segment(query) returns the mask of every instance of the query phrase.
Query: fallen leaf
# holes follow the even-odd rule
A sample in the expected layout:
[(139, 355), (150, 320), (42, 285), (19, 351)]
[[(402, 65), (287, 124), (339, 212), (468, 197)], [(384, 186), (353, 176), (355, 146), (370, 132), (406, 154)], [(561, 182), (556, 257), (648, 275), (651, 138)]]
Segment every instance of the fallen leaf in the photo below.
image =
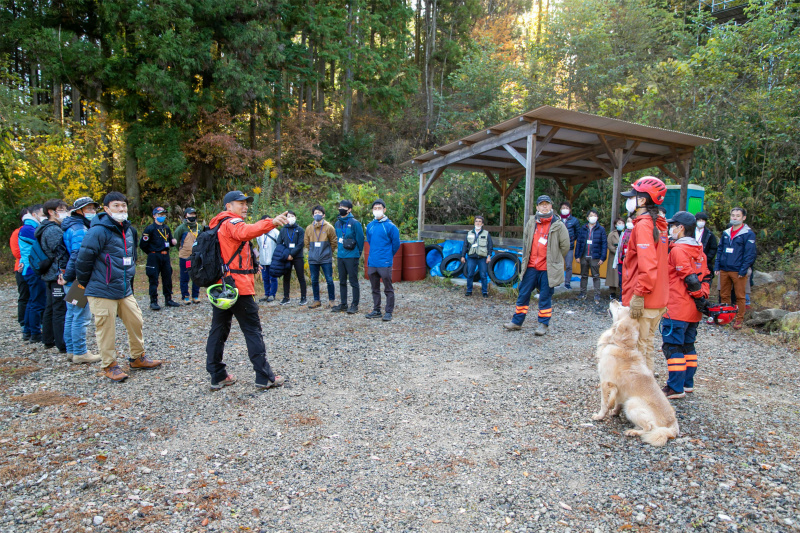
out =
[(209, 522), (209, 520), (207, 517), (203, 519), (201, 523), (201, 526), (207, 526)]
[(260, 511), (258, 508), (254, 508), (253, 510), (252, 508), (252, 513), (254, 517), (260, 517)]
[(528, 477), (529, 475), (530, 474), (526, 471), (524, 471), (523, 474), (524, 477)]
[(107, 456), (103, 455), (98, 455), (97, 457), (96, 455), (96, 460), (100, 462), (104, 462), (107, 460)]

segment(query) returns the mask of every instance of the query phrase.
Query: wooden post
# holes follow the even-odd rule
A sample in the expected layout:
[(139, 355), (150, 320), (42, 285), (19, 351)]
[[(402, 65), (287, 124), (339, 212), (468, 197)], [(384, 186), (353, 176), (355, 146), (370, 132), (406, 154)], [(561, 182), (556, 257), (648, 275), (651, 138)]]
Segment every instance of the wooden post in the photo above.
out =
[(612, 201), (611, 218), (609, 228), (613, 227), (615, 219), (619, 216), (620, 190), (621, 186), (623, 150), (622, 148), (616, 148), (614, 151), (614, 157), (612, 162), (614, 166), (613, 171)]
[(505, 235), (506, 209), (506, 205), (508, 193), (508, 181), (504, 171), (500, 176), (501, 193), (500, 204), (500, 231), (499, 235), (502, 239)]
[(683, 164), (678, 166), (678, 170), (684, 170), (681, 174), (679, 208), (679, 210), (688, 210), (688, 185), (692, 159), (690, 158), (683, 161)]
[(523, 226), (524, 227), (529, 219), (535, 211), (535, 193), (534, 189), (535, 185), (535, 160), (534, 156), (536, 148), (536, 134), (535, 132), (527, 136), (526, 157), (525, 179), (526, 183)]
[(567, 198), (571, 205), (572, 204), (574, 196), (574, 186), (571, 182), (568, 186), (568, 193)]
[(425, 200), (424, 187), (426, 182), (425, 177), (425, 173), (420, 171), (419, 197), (418, 202), (418, 239), (421, 239), (421, 232), (423, 231), (425, 215)]

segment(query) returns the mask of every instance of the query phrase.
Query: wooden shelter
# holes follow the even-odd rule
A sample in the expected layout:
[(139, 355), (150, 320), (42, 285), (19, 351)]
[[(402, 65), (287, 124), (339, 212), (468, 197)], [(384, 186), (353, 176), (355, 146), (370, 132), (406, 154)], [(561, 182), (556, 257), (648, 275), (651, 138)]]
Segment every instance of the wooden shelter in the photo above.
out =
[[(549, 106), (543, 106), (416, 157), (409, 162), (418, 166), (419, 176), (418, 238), (462, 238), (453, 231), (468, 229), (472, 226), (439, 226), (425, 225), (425, 197), (431, 186), (447, 168), (482, 171), (500, 195), (500, 226), (486, 226), (489, 231), (499, 233), (499, 244), (519, 244), (520, 240), (505, 238), (506, 232), (521, 233), (525, 222), (535, 211), (534, 185), (537, 177), (553, 179), (567, 200), (573, 201), (592, 181), (613, 177), (613, 195), (611, 213), (615, 216), (619, 211), (622, 174), (650, 168), (657, 168), (681, 184), (680, 206), (685, 209), (691, 161), (696, 147), (711, 143), (712, 139)], [(510, 194), (524, 179), (525, 197), (523, 226), (506, 226), (506, 203)]]

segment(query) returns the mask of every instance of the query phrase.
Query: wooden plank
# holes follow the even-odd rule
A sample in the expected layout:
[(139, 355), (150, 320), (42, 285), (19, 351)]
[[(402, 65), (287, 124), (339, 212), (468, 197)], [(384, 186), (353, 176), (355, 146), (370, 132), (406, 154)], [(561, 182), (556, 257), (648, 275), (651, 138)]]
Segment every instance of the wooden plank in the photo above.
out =
[(558, 131), (562, 128), (559, 127), (552, 127), (551, 129), (541, 142), (541, 143), (537, 145), (537, 149), (535, 154), (535, 158), (538, 158), (541, 154), (543, 150), (550, 142)]
[(514, 147), (509, 144), (504, 144), (503, 146), (509, 154), (511, 154), (516, 160), (518, 162), (525, 168), (528, 166), (527, 159), (520, 154)]
[[(424, 230), (429, 231), (449, 232), (464, 231), (470, 231), (475, 225), (433, 225), (429, 224), (424, 226)], [(506, 226), (506, 230), (509, 231), (519, 232), (523, 231), (523, 226)], [(485, 225), (484, 227), (487, 231), (494, 232), (500, 232), (500, 226), (493, 226)]]
[[(596, 134), (607, 134), (608, 132), (604, 130), (593, 128), (589, 128), (573, 124), (569, 124), (547, 119), (537, 119), (539, 124), (551, 126), (559, 126), (566, 129)], [(668, 146), (683, 150), (690, 149), (694, 150), (693, 146), (676, 143), (665, 142), (655, 137), (651, 138), (625, 133), (625, 138), (629, 140), (638, 140), (647, 143), (662, 146)]]
[(505, 226), (507, 206), (507, 185), (508, 187), (507, 176), (503, 173), (501, 173), (500, 178), (501, 187), (500, 210), (500, 230), (499, 234), (502, 238), (505, 234)]
[(425, 173), (420, 171), (419, 174), (420, 179), (418, 201), (418, 225), (417, 238), (421, 240), (421, 232), (424, 226), (425, 216), (425, 194), (424, 190), (425, 184)]
[(431, 176), (425, 185), (422, 191), (422, 194), (425, 195), (431, 186), (442, 174), (446, 167), (440, 167), (435, 169), (431, 175)]
[(526, 170), (525, 177), (526, 184), (525, 187), (525, 201), (523, 223), (523, 227), (535, 211), (535, 189), (536, 165), (534, 155), (536, 152), (537, 139), (535, 134), (530, 134), (527, 139), (526, 154), (526, 164), (524, 165)]
[(500, 135), (477, 142), (471, 146), (466, 146), (460, 149), (456, 150), (445, 156), (430, 160), (427, 164), (423, 165), (421, 170), (426, 173), (470, 157), (490, 150), (526, 137), (528, 135), (537, 133), (538, 123), (534, 122), (500, 134)]
[[(614, 221), (619, 214), (619, 206), (621, 195), (620, 197), (621, 192), (622, 166), (618, 165), (613, 170), (612, 198), (611, 217), (609, 228), (613, 227)], [(624, 158), (622, 147), (615, 150), (615, 159), (621, 162)]]
[(485, 169), (484, 168), (484, 173), (489, 179), (492, 184), (497, 191), (502, 196), (503, 191), (502, 190), (499, 183), (496, 180), (493, 175), (489, 170)]

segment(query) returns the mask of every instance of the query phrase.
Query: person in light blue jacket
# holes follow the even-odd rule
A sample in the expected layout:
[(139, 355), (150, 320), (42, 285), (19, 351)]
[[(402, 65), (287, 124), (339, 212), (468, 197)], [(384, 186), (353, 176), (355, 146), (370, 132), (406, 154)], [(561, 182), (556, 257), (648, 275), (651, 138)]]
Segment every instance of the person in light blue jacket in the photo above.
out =
[(43, 343), (41, 327), (42, 323), (42, 317), (46, 304), (46, 285), (37, 272), (32, 268), (29, 258), (32, 246), (35, 240), (35, 232), (44, 216), (42, 211), (43, 205), (37, 204), (28, 207), (28, 213), (22, 217), (23, 225), (19, 232), (18, 241), (21, 256), (20, 260), (23, 276), (29, 288), (29, 300), (26, 309), (24, 321), (25, 325), (24, 331), (29, 333), (29, 344)]
[[(393, 257), (400, 248), (400, 236), (398, 228), (385, 216), (386, 205), (382, 199), (376, 199), (372, 205), (374, 220), (367, 226), (366, 240), (369, 245), (369, 255), (367, 260), (368, 274), (372, 290), (373, 304), (373, 309), (365, 318), (380, 318), (384, 321), (391, 321), (395, 301), (392, 280)], [(381, 314), (381, 303), (380, 284), (383, 280), (386, 299), (385, 314)]]

